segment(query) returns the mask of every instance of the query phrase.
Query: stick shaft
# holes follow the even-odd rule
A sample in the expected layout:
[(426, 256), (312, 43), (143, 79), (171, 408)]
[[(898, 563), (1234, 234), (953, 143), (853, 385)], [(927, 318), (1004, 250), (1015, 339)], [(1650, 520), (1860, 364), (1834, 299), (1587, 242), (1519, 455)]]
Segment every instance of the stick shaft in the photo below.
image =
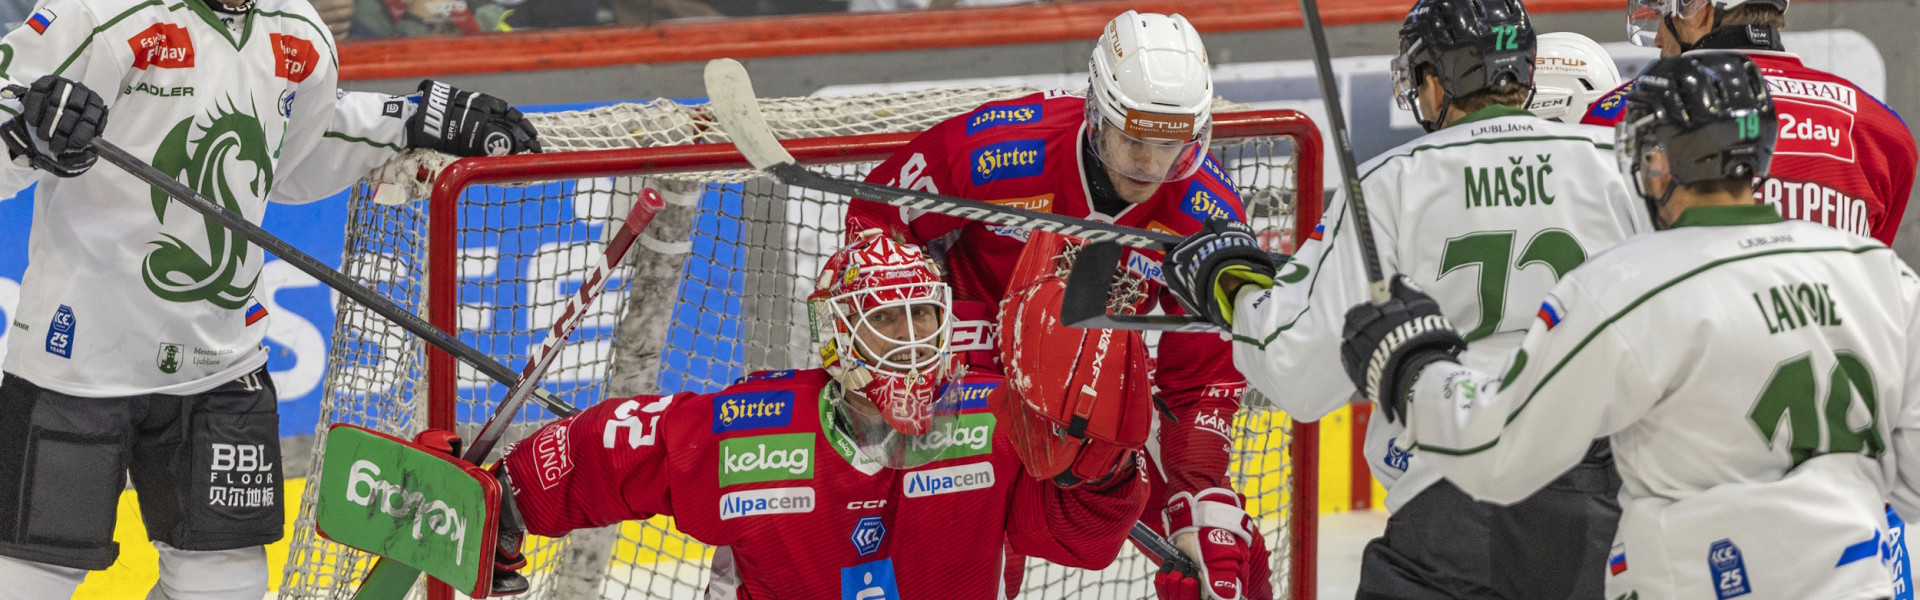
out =
[(1322, 90), (1335, 143), (1335, 151), (1341, 167), (1347, 198), (1357, 231), (1372, 300), (1376, 304), (1383, 304), (1387, 298), (1386, 284), (1372, 232), (1343, 108), (1334, 76), (1324, 30), (1320, 19), (1316, 0), (1300, 0), (1304, 20), (1313, 43), (1316, 72)]
[[(508, 367), (349, 278), (234, 212), (229, 211), (189, 187), (107, 140), (97, 136), (91, 144), (100, 157), (162, 191), (184, 206), (199, 213), (325, 284), (345, 296), (462, 361), (501, 384), (511, 386), (520, 378)], [(534, 399), (557, 414), (572, 407), (542, 391)]]

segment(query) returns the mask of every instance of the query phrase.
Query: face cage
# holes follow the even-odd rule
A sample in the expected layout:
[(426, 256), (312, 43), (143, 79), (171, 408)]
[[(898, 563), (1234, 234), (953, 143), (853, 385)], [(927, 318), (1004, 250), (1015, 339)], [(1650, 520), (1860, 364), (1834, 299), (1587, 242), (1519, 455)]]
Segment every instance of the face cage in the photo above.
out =
[[(951, 290), (945, 283), (924, 282), (883, 286), (839, 294), (828, 299), (839, 326), (837, 336), (841, 338), (841, 345), (851, 351), (847, 358), (857, 360), (882, 373), (875, 373), (876, 377), (886, 374), (907, 377), (917, 374), (924, 376), (940, 364), (949, 352), (951, 321)], [(898, 306), (905, 318), (906, 338), (898, 338), (881, 331), (871, 320), (871, 316)], [(938, 324), (923, 334), (917, 331), (912, 315), (913, 307), (931, 305), (940, 313)], [(883, 354), (869, 347), (866, 336), (860, 334), (862, 329), (896, 346)], [(899, 299), (880, 302), (860, 309), (867, 297), (892, 291)], [(856, 311), (858, 315), (848, 315), (849, 308)], [(923, 355), (917, 359), (912, 358), (916, 353)]]
[(1414, 79), (1413, 69), (1407, 57), (1417, 50), (1422, 41), (1416, 40), (1413, 45), (1392, 59), (1390, 63), (1390, 71), (1393, 88), (1393, 93), (1397, 106), (1402, 110), (1415, 113), (1416, 118), (1419, 117), (1417, 103), (1418, 86)]
[(1692, 17), (1698, 10), (1711, 6), (1711, 0), (1627, 0), (1627, 29), (1629, 41), (1639, 47), (1656, 47), (1656, 37), (1659, 31), (1665, 27), (1665, 19), (1670, 16)]
[[(1197, 129), (1193, 138), (1184, 142), (1140, 139), (1112, 125), (1123, 118), (1114, 114), (1112, 121), (1096, 99), (1088, 98), (1086, 105), (1087, 121), (1090, 125), (1089, 144), (1102, 165), (1121, 175), (1136, 180), (1157, 183), (1182, 180), (1192, 176), (1204, 161), (1211, 137), (1211, 120)], [(1135, 160), (1135, 153), (1146, 153), (1146, 161)], [(1116, 136), (1117, 144), (1102, 139), (1109, 135)], [(1167, 164), (1164, 169), (1155, 168), (1161, 164)]]
[(1645, 168), (1647, 164), (1646, 158), (1652, 151), (1665, 151), (1660, 146), (1644, 147), (1643, 132), (1659, 120), (1660, 116), (1657, 112), (1644, 115), (1636, 119), (1628, 120), (1635, 115), (1630, 107), (1626, 116), (1616, 126), (1616, 156), (1620, 172), (1632, 185), (1634, 193), (1646, 203), (1650, 218), (1657, 229), (1666, 229), (1661, 223), (1659, 211), (1677, 185), (1671, 181), (1665, 193), (1657, 198), (1649, 193), (1651, 172)]

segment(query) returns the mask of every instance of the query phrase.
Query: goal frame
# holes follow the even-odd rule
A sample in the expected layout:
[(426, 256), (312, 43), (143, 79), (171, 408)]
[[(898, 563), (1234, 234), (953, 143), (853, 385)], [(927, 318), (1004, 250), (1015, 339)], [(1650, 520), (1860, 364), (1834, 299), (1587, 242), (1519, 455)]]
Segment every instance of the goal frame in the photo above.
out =
[[(732, 143), (721, 143), (488, 157), (463, 158), (446, 166), (436, 177), (428, 206), (426, 285), (427, 320), (442, 331), (458, 332), (460, 201), (470, 187), (601, 177), (628, 177), (725, 170), (752, 170), (752, 166)], [(1318, 126), (1299, 111), (1281, 109), (1214, 114), (1214, 138), (1289, 137), (1294, 173), (1293, 231), (1298, 236), (1319, 222), (1322, 210), (1323, 142)], [(1289, 586), (1296, 600), (1313, 600), (1316, 588), (1318, 493), (1318, 423), (1293, 421), (1287, 450), (1292, 469), (1289, 480), (1289, 546), (1296, 567), (1288, 569)], [(882, 161), (920, 134), (914, 132), (789, 139), (780, 142), (801, 165), (815, 165)], [(428, 349), (426, 364), (427, 428), (455, 431), (459, 361), (436, 347)], [(428, 600), (453, 600), (452, 587), (430, 578), (426, 590)]]

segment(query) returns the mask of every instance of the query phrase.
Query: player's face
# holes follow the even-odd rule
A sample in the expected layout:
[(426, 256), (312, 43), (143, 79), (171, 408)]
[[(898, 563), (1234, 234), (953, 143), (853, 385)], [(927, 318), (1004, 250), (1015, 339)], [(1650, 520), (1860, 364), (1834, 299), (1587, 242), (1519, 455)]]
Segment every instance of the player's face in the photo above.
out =
[(897, 364), (917, 364), (931, 358), (936, 348), (926, 342), (939, 334), (943, 316), (939, 305), (930, 301), (881, 307), (867, 312), (856, 333), (862, 349), (870, 360), (891, 362)]
[(1127, 176), (1122, 172), (1149, 173), (1164, 173), (1170, 170), (1175, 162), (1180, 158), (1183, 147), (1179, 144), (1155, 144), (1131, 138), (1113, 127), (1102, 127), (1099, 143), (1106, 149), (1106, 161), (1122, 163), (1118, 165), (1102, 163), (1103, 168), (1122, 199), (1131, 204), (1140, 204), (1149, 200), (1160, 187), (1161, 182), (1143, 180)]

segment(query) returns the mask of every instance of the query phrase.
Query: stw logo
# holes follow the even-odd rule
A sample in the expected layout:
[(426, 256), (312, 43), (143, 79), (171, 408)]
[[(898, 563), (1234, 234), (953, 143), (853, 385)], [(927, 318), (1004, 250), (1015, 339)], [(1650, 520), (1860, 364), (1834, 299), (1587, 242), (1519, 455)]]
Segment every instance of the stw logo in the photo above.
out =
[(302, 38), (273, 32), (270, 36), (270, 43), (276, 54), (275, 75), (295, 83), (302, 82), (315, 71), (319, 61), (318, 53), (311, 42)]
[(181, 26), (165, 23), (157, 23), (128, 39), (133, 58), (133, 68), (144, 70), (149, 66), (160, 68), (190, 68), (194, 66), (194, 50), (187, 30)]

